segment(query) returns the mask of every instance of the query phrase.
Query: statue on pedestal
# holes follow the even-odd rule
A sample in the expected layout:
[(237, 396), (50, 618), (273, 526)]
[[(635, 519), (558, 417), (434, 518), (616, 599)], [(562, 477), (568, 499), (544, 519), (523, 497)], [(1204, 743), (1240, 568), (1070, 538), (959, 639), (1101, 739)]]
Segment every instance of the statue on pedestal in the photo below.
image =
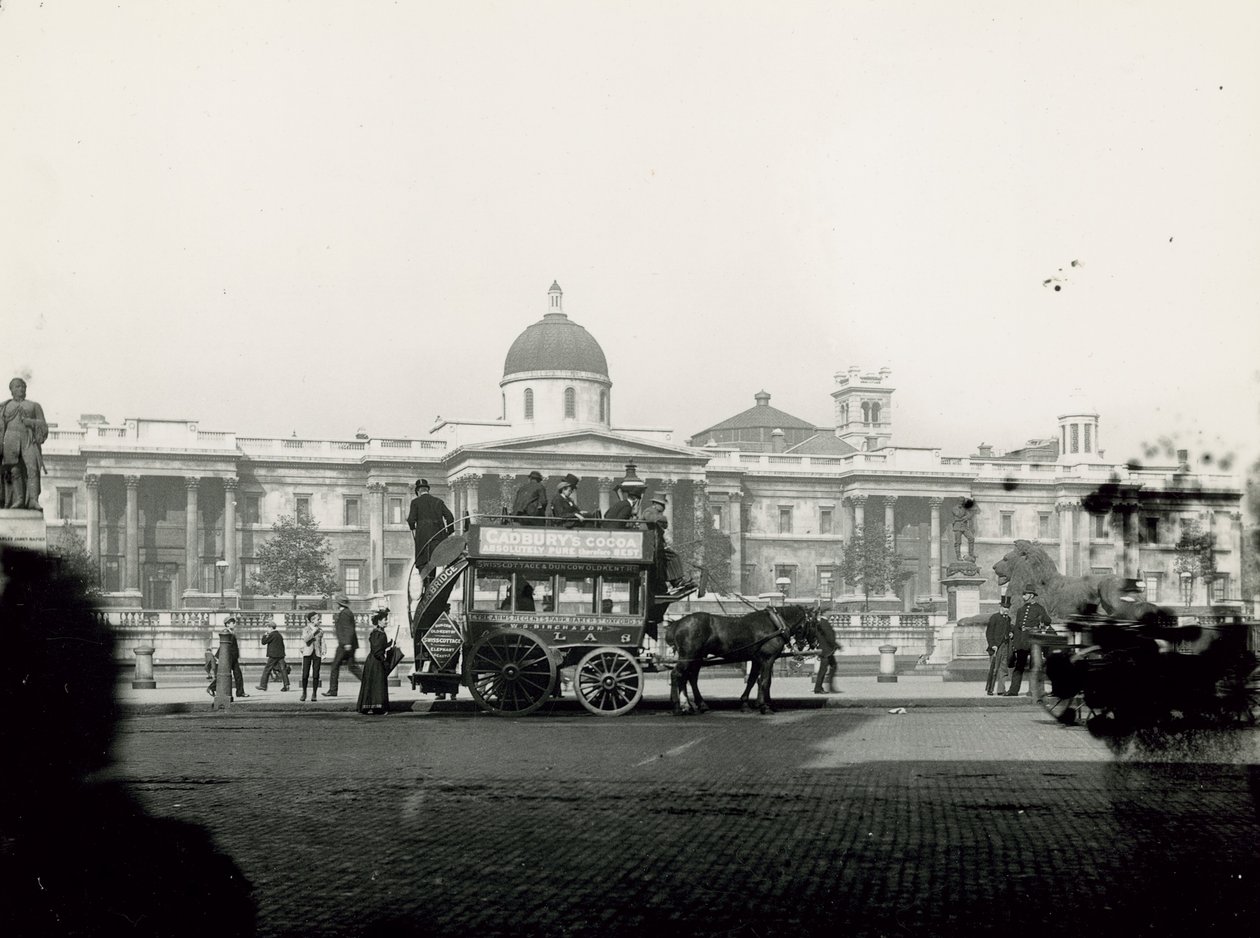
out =
[(26, 382), (20, 378), (13, 378), (8, 385), (12, 397), (0, 407), (0, 446), (2, 450), (0, 461), (0, 488), (4, 494), (0, 506), (7, 509), (42, 510), (39, 504), (40, 488), (40, 474), (43, 468), (42, 447), (48, 436), (48, 427), (41, 406), (37, 403), (26, 399)]
[[(968, 560), (974, 563), (975, 559), (974, 536), (974, 523), (973, 518), (976, 511), (976, 502), (968, 496), (960, 499), (952, 510), (953, 520), (951, 525), (954, 539), (954, 554), (958, 561)], [(963, 538), (967, 540), (967, 553), (963, 554), (961, 548)]]

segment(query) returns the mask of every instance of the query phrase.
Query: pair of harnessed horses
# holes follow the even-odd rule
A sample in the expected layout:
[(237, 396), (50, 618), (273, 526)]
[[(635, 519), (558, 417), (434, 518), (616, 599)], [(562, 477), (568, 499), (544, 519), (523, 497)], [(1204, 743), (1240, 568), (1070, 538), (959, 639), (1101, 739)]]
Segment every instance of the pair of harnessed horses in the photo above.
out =
[[(675, 716), (691, 712), (703, 713), (709, 710), (698, 689), (697, 680), (701, 667), (710, 664), (751, 661), (750, 673), (740, 701), (741, 711), (748, 712), (750, 708), (748, 701), (753, 685), (757, 686), (756, 707), (761, 714), (773, 713), (770, 691), (774, 662), (791, 642), (812, 646), (817, 643), (818, 609), (794, 605), (768, 607), (737, 617), (701, 612), (688, 614), (670, 625), (665, 640), (677, 651), (677, 662), (672, 670), (671, 703)], [(681, 701), (688, 697), (688, 707), (684, 708)]]

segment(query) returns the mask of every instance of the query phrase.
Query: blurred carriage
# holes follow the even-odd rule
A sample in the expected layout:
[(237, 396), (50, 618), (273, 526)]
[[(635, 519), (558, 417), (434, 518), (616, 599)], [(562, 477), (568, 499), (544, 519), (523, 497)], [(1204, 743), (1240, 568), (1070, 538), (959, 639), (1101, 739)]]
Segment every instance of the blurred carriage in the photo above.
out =
[(1127, 619), (1093, 614), (1074, 616), (1066, 624), (1075, 639), (1073, 646), (1048, 653), (1043, 671), (1051, 686), (1039, 700), (1058, 721), (1070, 725), (1082, 720), (1093, 735), (1115, 737), (1143, 730), (1254, 725), (1260, 718), (1260, 667), (1251, 641), (1252, 624), (1238, 620), (1209, 624), (1180, 625), (1170, 611), (1150, 606), (1139, 616)]

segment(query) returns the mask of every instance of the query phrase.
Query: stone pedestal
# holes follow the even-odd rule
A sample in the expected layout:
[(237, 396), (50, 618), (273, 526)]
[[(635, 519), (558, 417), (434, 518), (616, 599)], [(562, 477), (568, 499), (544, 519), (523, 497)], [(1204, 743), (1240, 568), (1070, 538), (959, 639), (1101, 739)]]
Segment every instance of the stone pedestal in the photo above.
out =
[(987, 669), (987, 657), (983, 642), (983, 629), (979, 637), (979, 648), (975, 647), (975, 636), (971, 634), (972, 628), (958, 626), (959, 621), (978, 615), (980, 611), (979, 590), (985, 580), (972, 564), (963, 562), (950, 565), (947, 576), (940, 581), (947, 592), (947, 621), (936, 630), (934, 650), (928, 664), (944, 665), (943, 680), (973, 680), (971, 675), (964, 676), (977, 662)]
[(48, 548), (46, 525), (43, 513), (37, 510), (19, 509), (0, 509), (0, 543), (10, 546), (46, 553)]
[(135, 668), (131, 685), (133, 689), (156, 689), (153, 660), (155, 648), (150, 645), (135, 647), (134, 652), (136, 657)]

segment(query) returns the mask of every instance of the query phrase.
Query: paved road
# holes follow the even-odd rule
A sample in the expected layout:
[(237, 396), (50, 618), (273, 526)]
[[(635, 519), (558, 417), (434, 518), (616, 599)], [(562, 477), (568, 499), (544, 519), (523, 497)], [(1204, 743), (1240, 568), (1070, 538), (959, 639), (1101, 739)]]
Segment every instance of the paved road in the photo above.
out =
[(1030, 705), (1015, 709), (803, 710), (762, 717), (723, 712), (683, 719), (652, 711), (610, 720), (575, 714), (506, 719), (483, 715), (397, 713), (383, 719), (331, 712), (145, 716), (125, 721), (118, 745), (119, 769), (152, 812), (204, 823), (255, 884), (261, 935), (770, 935), (1141, 934), (1256, 934), (1260, 929), (1257, 731), (1243, 731), (1202, 743), (1192, 752), (1115, 754), (1080, 730), (1059, 727)]

